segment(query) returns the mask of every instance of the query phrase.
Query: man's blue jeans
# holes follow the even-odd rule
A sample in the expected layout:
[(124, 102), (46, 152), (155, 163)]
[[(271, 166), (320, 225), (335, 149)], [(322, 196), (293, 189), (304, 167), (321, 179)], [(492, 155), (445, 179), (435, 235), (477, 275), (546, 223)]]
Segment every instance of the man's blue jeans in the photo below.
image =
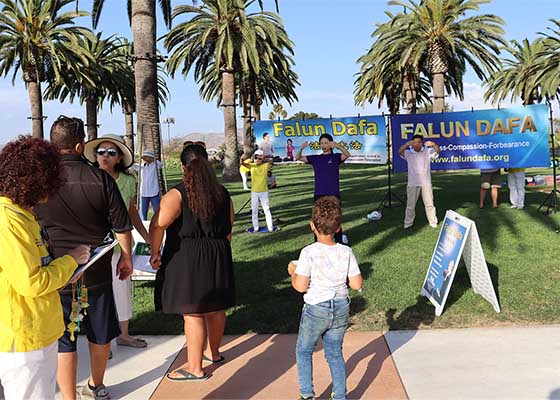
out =
[(152, 204), (152, 207), (155, 214), (159, 208), (160, 200), (160, 195), (155, 195), (157, 196), (150, 197), (146, 197), (142, 196), (141, 199), (141, 212), (142, 220), (147, 220), (148, 211), (150, 203)]
[(346, 393), (346, 369), (342, 351), (343, 340), (349, 317), (349, 298), (344, 298), (322, 302), (315, 305), (305, 304), (302, 311), (296, 348), (296, 356), (301, 397), (314, 397), (313, 381), (312, 355), (319, 339), (322, 339), (325, 355), (330, 369), (333, 385), (333, 399), (345, 399)]

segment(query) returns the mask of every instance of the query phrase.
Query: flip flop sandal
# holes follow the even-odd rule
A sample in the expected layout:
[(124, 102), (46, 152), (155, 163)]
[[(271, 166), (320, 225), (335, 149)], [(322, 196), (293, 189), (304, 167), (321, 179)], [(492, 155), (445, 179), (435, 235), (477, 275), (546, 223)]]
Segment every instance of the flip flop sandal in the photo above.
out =
[(205, 361), (209, 362), (213, 364), (221, 364), (225, 362), (225, 358), (222, 356), (217, 360), (211, 360), (213, 359), (206, 357), (208, 356), (203, 355), (203, 361)]
[(117, 338), (116, 343), (121, 346), (126, 346), (136, 348), (143, 348), (147, 347), (147, 342), (143, 340), (134, 338), (129, 340), (125, 339)]
[(179, 377), (173, 377), (169, 375), (171, 374), (166, 374), (166, 378), (172, 381), (202, 381), (207, 380), (210, 376), (205, 372), (202, 377), (198, 377), (189, 372), (184, 369), (179, 369), (173, 372), (180, 374), (178, 375), (182, 375)]

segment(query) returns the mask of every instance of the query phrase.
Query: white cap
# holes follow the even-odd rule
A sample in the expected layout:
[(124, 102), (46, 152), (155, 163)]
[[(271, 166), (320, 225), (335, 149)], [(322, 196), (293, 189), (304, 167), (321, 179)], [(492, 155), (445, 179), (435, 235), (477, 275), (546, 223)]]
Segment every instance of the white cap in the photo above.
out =
[(142, 157), (148, 157), (155, 158), (155, 153), (151, 150), (145, 150), (142, 155)]
[(264, 154), (263, 150), (259, 150), (261, 149), (257, 150), (254, 152), (255, 157), (256, 156), (261, 155), (265, 155)]

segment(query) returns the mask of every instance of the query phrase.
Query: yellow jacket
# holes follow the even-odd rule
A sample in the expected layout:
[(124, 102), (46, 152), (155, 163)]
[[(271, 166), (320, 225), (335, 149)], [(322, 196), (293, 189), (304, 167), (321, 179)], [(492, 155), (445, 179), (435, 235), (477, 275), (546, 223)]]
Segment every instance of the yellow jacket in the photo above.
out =
[(41, 349), (54, 343), (63, 333), (65, 328), (62, 315), (62, 307), (57, 290), (63, 286), (72, 275), (77, 266), (75, 260), (68, 255), (52, 260), (41, 234), (41, 228), (33, 214), (14, 203), (8, 198), (0, 196), (0, 352), (26, 352)]

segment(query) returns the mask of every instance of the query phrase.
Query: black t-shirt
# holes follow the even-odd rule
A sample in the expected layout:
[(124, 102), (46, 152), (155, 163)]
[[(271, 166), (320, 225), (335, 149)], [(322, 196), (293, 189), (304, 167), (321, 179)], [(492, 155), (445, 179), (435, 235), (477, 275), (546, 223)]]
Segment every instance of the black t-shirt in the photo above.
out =
[[(114, 180), (109, 174), (88, 164), (78, 155), (62, 155), (63, 174), (66, 182), (57, 194), (50, 196), (46, 204), (37, 205), (34, 210), (42, 226), (47, 230), (49, 245), (54, 257), (59, 257), (67, 253), (71, 249), (81, 244), (89, 245), (95, 247), (101, 244), (103, 240), (112, 230), (118, 233), (122, 233), (132, 230), (132, 224), (127, 209)], [(94, 265), (88, 269), (84, 276), (86, 286), (93, 289), (108, 285), (112, 283), (111, 260), (110, 253), (107, 257), (103, 257)]]

